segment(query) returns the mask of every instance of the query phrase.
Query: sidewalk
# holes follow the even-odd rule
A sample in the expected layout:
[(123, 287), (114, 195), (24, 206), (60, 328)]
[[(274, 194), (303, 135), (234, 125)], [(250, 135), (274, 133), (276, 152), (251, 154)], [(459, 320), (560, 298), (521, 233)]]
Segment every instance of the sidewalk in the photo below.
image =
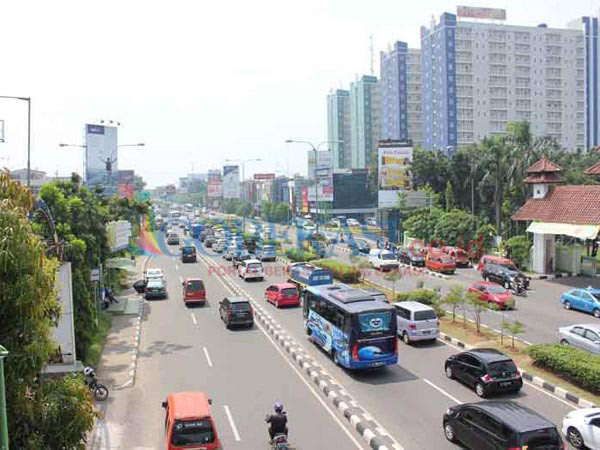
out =
[[(133, 385), (135, 380), (135, 371), (137, 363), (137, 353), (140, 336), (140, 324), (143, 307), (143, 298), (132, 288), (128, 288), (117, 297), (120, 303), (111, 305), (107, 310), (113, 314), (111, 329), (107, 337), (97, 371), (99, 379), (112, 390), (118, 390)], [(140, 279), (147, 261), (148, 257), (141, 257), (136, 259), (136, 271)]]

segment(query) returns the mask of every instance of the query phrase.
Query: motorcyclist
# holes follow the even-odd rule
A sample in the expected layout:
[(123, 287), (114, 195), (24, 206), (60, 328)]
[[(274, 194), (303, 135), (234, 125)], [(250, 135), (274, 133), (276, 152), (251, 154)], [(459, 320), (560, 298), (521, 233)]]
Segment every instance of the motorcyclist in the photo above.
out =
[(288, 433), (287, 422), (287, 415), (283, 410), (283, 406), (280, 402), (276, 402), (274, 408), (275, 414), (267, 415), (265, 421), (270, 424), (268, 432), (269, 432), (271, 442), (275, 436), (279, 434), (283, 434), (287, 437)]

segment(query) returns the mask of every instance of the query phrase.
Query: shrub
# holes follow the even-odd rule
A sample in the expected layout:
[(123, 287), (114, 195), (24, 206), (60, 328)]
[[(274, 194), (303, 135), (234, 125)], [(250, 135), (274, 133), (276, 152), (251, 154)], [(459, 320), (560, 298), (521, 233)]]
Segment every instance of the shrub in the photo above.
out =
[(432, 306), (436, 304), (439, 298), (438, 294), (435, 290), (431, 289), (415, 289), (417, 290), (407, 291), (401, 292), (396, 295), (396, 301), (414, 301), (422, 303), (428, 305)]
[(578, 386), (595, 394), (600, 394), (600, 357), (578, 349), (558, 344), (539, 344), (530, 346), (527, 350), (529, 356), (533, 359), (536, 366), (546, 369), (572, 382)]
[(293, 262), (312, 261), (317, 259), (317, 255), (311, 252), (304, 251), (296, 249), (288, 249), (285, 253), (286, 257)]
[(352, 265), (342, 263), (335, 260), (323, 259), (312, 262), (316, 265), (320, 267), (325, 268), (330, 270), (334, 278), (342, 282), (351, 283), (355, 283), (360, 281), (361, 273), (360, 268)]

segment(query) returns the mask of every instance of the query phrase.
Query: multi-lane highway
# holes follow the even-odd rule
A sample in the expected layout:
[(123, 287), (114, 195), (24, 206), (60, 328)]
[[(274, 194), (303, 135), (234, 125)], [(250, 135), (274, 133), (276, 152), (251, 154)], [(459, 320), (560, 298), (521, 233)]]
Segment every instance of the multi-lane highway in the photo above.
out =
[[(289, 416), (290, 440), (297, 449), (359, 449), (365, 447), (359, 436), (352, 433), (348, 425), (334, 409), (296, 369), (258, 325), (251, 329), (227, 330), (219, 318), (218, 301), (232, 293), (214, 274), (209, 275), (207, 265), (202, 262), (181, 264), (176, 246), (170, 247), (176, 256), (155, 256), (148, 266), (162, 268), (167, 282), (169, 299), (146, 301), (135, 387), (113, 393), (105, 418), (106, 428), (103, 448), (118, 449), (152, 449), (165, 448), (164, 437), (165, 418), (161, 403), (170, 392), (189, 391), (204, 391), (213, 399), (212, 408), (224, 449), (256, 449), (267, 448), (268, 436), (265, 415), (271, 412), (276, 401), (282, 402)], [(208, 303), (205, 307), (187, 309), (182, 300), (181, 278), (200, 277), (206, 280)]]
[[(266, 280), (257, 282), (244, 282), (231, 271), (231, 263), (194, 241), (199, 250), (199, 262), (181, 264), (176, 246), (166, 247), (173, 255), (153, 257), (150, 266), (163, 269), (168, 284), (169, 300), (146, 302), (140, 353), (135, 387), (116, 393), (107, 412), (108, 429), (115, 448), (159, 448), (163, 446), (163, 414), (160, 403), (169, 392), (188, 390), (203, 390), (213, 399), (213, 410), (225, 449), (258, 449), (267, 447), (265, 416), (276, 400), (283, 401), (290, 417), (291, 440), (296, 449), (364, 448), (368, 446), (305, 374), (292, 363), (289, 355), (280, 349), (258, 323), (253, 329), (227, 330), (219, 318), (217, 308), (219, 300), (233, 293), (241, 293), (268, 312), (271, 316), (355, 401), (405, 449), (447, 449), (456, 448), (445, 440), (441, 427), (441, 419), (445, 410), (454, 404), (480, 400), (471, 390), (444, 376), (443, 363), (447, 357), (458, 350), (440, 342), (410, 346), (399, 343), (399, 365), (372, 372), (350, 372), (335, 366), (329, 357), (305, 338), (301, 308), (278, 309), (264, 301), (264, 290), (269, 284), (286, 280), (284, 266), (279, 262), (265, 263)], [(559, 425), (567, 412), (573, 409), (572, 405), (526, 382), (521, 392), (507, 397), (529, 406)], [(182, 301), (180, 281), (189, 276), (204, 278), (209, 302), (206, 307), (187, 309)]]

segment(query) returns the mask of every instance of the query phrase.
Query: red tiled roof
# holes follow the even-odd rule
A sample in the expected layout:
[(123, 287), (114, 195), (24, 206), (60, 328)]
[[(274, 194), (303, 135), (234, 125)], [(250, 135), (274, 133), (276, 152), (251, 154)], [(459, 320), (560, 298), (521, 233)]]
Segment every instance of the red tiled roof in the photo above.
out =
[(584, 171), (584, 174), (589, 175), (600, 175), (600, 162), (599, 162), (588, 168)]
[(557, 186), (550, 190), (546, 197), (542, 199), (537, 199), (531, 198), (513, 215), (512, 219), (521, 221), (532, 220), (551, 223), (560, 223), (585, 225), (600, 225), (600, 185), (569, 185), (565, 186)]
[(556, 172), (550, 172), (548, 173), (533, 173), (523, 180), (524, 183), (561, 183), (565, 182), (564, 178), (560, 174)]
[(544, 157), (534, 163), (527, 169), (527, 173), (555, 172), (561, 171), (561, 168), (553, 163), (545, 157)]

